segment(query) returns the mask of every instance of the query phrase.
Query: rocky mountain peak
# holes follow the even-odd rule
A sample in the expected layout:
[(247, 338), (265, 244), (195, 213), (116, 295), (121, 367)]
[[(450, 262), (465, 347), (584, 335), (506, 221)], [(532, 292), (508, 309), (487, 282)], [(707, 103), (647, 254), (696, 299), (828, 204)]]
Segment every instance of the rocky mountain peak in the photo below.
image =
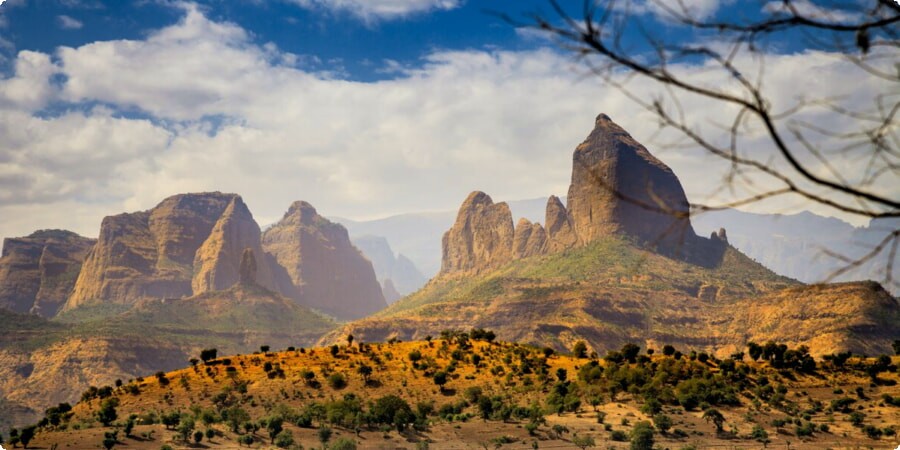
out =
[[(194, 274), (192, 282), (193, 295), (211, 291), (224, 290), (243, 280), (241, 271), (245, 253), (248, 249), (253, 257), (254, 253), (262, 255), (261, 232), (249, 209), (240, 196), (234, 196), (201, 247), (197, 250), (194, 260)], [(271, 269), (265, 264), (258, 264), (254, 257), (255, 274), (252, 281), (276, 291), (276, 284)]]
[(293, 202), (281, 221), (297, 221), (298, 223), (309, 224), (314, 224), (319, 219), (321, 219), (315, 207), (309, 203), (301, 200)]
[(262, 240), (264, 249), (284, 271), (286, 288), (281, 289), (299, 302), (343, 320), (360, 318), (386, 307), (381, 286), (376, 279), (372, 264), (352, 245), (346, 228), (319, 215), (313, 206), (302, 200), (293, 203), (283, 218), (264, 233)]
[(442, 274), (456, 272), (478, 271), (499, 266), (511, 260), (514, 236), (515, 232), (511, 213), (507, 204), (503, 202), (495, 204), (489, 195), (476, 190), (468, 196), (460, 208), (454, 225), (443, 236)]
[(695, 237), (688, 217), (689, 205), (680, 182), (671, 169), (655, 157), (628, 133), (604, 114), (600, 114), (591, 133), (576, 149), (573, 156), (573, 170), (568, 196), (568, 215), (580, 243), (584, 244), (609, 234), (627, 234), (664, 251), (680, 247), (686, 240)]

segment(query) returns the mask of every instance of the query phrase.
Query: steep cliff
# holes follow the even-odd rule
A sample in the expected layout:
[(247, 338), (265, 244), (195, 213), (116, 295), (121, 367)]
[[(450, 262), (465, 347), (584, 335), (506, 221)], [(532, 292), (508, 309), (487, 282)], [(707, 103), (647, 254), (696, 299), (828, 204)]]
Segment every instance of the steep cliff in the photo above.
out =
[(604, 114), (600, 114), (595, 121), (595, 127), (586, 140), (577, 147), (574, 153), (572, 175), (567, 200), (568, 214), (580, 243), (588, 243), (599, 237), (619, 233), (629, 235), (643, 242), (668, 252), (678, 250), (695, 237), (688, 215), (689, 205), (680, 182), (671, 169), (655, 157), (642, 145)]
[(19, 313), (29, 312), (46, 317), (54, 316), (72, 291), (78, 274), (86, 256), (95, 241), (64, 230), (40, 230), (26, 237), (4, 239), (2, 256), (0, 256), (0, 307)]
[(88, 255), (65, 309), (73, 309), (86, 304), (99, 303), (131, 304), (143, 298), (178, 298), (192, 295), (192, 282), (195, 256), (198, 250), (209, 237), (212, 230), (232, 201), (239, 195), (216, 193), (184, 194), (168, 197), (152, 210), (106, 217), (101, 224), (100, 238)]
[(287, 294), (304, 304), (343, 320), (355, 319), (368, 315), (385, 307), (386, 303), (371, 264), (351, 243), (346, 229), (342, 226), (331, 222), (318, 214), (314, 207), (305, 201), (294, 202), (282, 219), (264, 233), (262, 240), (263, 249), (285, 270), (293, 291)]
[(194, 295), (206, 292), (227, 289), (240, 281), (240, 268), (244, 251), (250, 250), (255, 274), (254, 281), (263, 286), (272, 290), (277, 290), (273, 274), (266, 260), (255, 256), (263, 256), (260, 229), (249, 210), (240, 197), (234, 197), (202, 245), (197, 251), (194, 260), (194, 272), (192, 286)]
[(494, 204), (490, 196), (482, 192), (477, 191), (470, 194), (460, 208), (455, 223), (443, 236), (442, 275), (457, 272), (480, 272), (487, 269), (496, 268), (511, 261), (513, 253), (514, 228), (511, 213), (506, 203)]

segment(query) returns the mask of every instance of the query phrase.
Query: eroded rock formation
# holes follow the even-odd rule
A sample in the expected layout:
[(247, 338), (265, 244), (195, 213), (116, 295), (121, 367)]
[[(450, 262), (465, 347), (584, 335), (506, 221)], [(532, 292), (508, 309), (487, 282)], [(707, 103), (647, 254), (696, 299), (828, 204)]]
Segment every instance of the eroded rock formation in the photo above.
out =
[(442, 243), (443, 249), (441, 274), (472, 271), (477, 272), (490, 268), (496, 268), (512, 260), (513, 251), (514, 229), (511, 213), (507, 204), (502, 202), (495, 205), (489, 195), (477, 191), (470, 194), (460, 208), (454, 225), (444, 234)]
[(64, 230), (40, 230), (26, 237), (4, 239), (2, 255), (0, 259), (0, 308), (5, 308), (18, 313), (32, 313), (47, 317), (54, 316), (72, 291), (78, 274), (86, 256), (95, 241)]
[(242, 259), (245, 250), (250, 250), (256, 269), (253, 281), (272, 290), (277, 290), (272, 272), (264, 260), (256, 261), (255, 254), (263, 255), (260, 229), (247, 207), (240, 197), (234, 197), (219, 219), (202, 246), (197, 250), (194, 260), (194, 272), (192, 284), (193, 294), (227, 289), (240, 281)]
[[(512, 232), (512, 218), (505, 203), (494, 204), (489, 196), (481, 192), (472, 192), (460, 207), (455, 224), (444, 236), (441, 275), (455, 273), (478, 273), (490, 268), (496, 268), (515, 259), (544, 254), (553, 254), (590, 243), (600, 238), (613, 235), (625, 236), (660, 253), (708, 266), (716, 265), (723, 252), (722, 245), (710, 245), (710, 240), (696, 236), (690, 223), (688, 202), (681, 184), (671, 169), (659, 160), (607, 116), (602, 114), (597, 117), (593, 131), (576, 149), (573, 155), (573, 168), (566, 206), (554, 195), (548, 199), (544, 226), (521, 220)], [(723, 229), (712, 239), (727, 242)]]
[(343, 320), (357, 319), (386, 307), (386, 303), (370, 262), (351, 244), (347, 231), (343, 226), (331, 222), (318, 214), (315, 208), (307, 202), (300, 201), (293, 203), (281, 220), (263, 234), (263, 248), (285, 270), (293, 291), (286, 294), (309, 306)]

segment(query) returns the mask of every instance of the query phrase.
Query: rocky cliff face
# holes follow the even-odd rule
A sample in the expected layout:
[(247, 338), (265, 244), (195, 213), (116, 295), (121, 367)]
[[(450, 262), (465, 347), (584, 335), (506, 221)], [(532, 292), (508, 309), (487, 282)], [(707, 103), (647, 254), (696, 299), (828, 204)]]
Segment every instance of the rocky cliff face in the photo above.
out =
[[(143, 298), (178, 298), (193, 295), (192, 282), (195, 270), (195, 259), (230, 205), (241, 198), (235, 194), (216, 193), (184, 194), (167, 198), (156, 207), (148, 211), (106, 217), (101, 224), (100, 238), (87, 257), (72, 294), (64, 308), (69, 309), (96, 302), (131, 304)], [(211, 242), (201, 254), (199, 269), (206, 269), (211, 263), (204, 255), (207, 250), (211, 252)], [(236, 266), (239, 262), (241, 248), (234, 256)], [(234, 232), (227, 238), (245, 239)], [(220, 233), (220, 240), (226, 236)], [(227, 228), (223, 222), (221, 228)]]
[(550, 196), (547, 203), (546, 212), (546, 226), (548, 238), (547, 252), (552, 253), (560, 252), (578, 245), (578, 239), (574, 227), (565, 207), (557, 196)]
[(54, 316), (70, 294), (85, 257), (95, 241), (65, 230), (40, 230), (26, 237), (4, 239), (2, 256), (0, 260), (0, 308), (5, 308), (18, 313), (32, 313), (47, 317)]
[(318, 214), (314, 207), (306, 202), (298, 201), (293, 204), (281, 220), (262, 235), (263, 247), (286, 272), (292, 292), (285, 293), (306, 305), (320, 310), (343, 320), (356, 319), (367, 315), (386, 307), (380, 284), (376, 279), (372, 265), (351, 243), (346, 229), (342, 226), (331, 222)]
[(522, 217), (516, 225), (515, 230), (513, 244), (513, 258), (523, 258), (541, 254), (545, 251), (545, 247), (547, 238), (544, 228), (538, 223), (533, 223)]
[(670, 168), (660, 161), (605, 114), (597, 116), (594, 129), (584, 142), (577, 147), (574, 154), (571, 183), (568, 193), (568, 214), (580, 242), (590, 242), (599, 237), (619, 233), (630, 235), (642, 241), (667, 250), (678, 248), (695, 236), (688, 217), (689, 205), (680, 182)]
[(602, 114), (597, 117), (593, 131), (576, 149), (573, 156), (573, 168), (566, 206), (554, 195), (548, 199), (544, 226), (522, 219), (512, 234), (512, 218), (505, 203), (493, 204), (489, 196), (481, 192), (473, 192), (460, 207), (455, 224), (443, 237), (443, 255), (441, 275), (456, 273), (479, 273), (520, 258), (543, 254), (553, 254), (588, 244), (600, 238), (616, 235), (625, 235), (658, 252), (708, 266), (718, 264), (727, 242), (723, 231), (714, 237), (715, 242), (695, 236), (689, 217), (689, 204), (679, 181), (673, 172), (606, 115)]
[(263, 255), (260, 229), (249, 210), (240, 197), (234, 197), (194, 257), (194, 273), (192, 283), (193, 295), (227, 289), (240, 281), (240, 270), (244, 252), (248, 250), (251, 254), (245, 258), (253, 258), (253, 281), (272, 290), (278, 290), (273, 274), (265, 260), (259, 261), (255, 255)]
[(442, 243), (443, 249), (441, 274), (460, 272), (480, 272), (486, 269), (498, 267), (512, 260), (513, 251), (514, 229), (511, 213), (506, 203), (494, 204), (491, 198), (485, 193), (476, 191), (470, 194), (460, 208), (455, 222), (451, 229), (444, 234)]

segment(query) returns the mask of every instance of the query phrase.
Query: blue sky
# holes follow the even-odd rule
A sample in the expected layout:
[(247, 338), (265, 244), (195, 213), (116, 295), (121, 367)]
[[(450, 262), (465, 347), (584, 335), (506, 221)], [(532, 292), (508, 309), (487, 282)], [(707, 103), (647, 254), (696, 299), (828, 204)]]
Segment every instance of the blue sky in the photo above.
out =
[[(485, 190), (498, 201), (566, 194), (573, 148), (589, 133), (596, 115), (605, 111), (677, 172), (693, 202), (717, 202), (754, 192), (760, 186), (738, 186), (735, 192), (721, 189), (727, 166), (707, 159), (695, 148), (661, 145), (672, 140), (640, 109), (619, 92), (590, 75), (585, 65), (540, 33), (517, 28), (486, 11), (497, 10), (527, 21), (528, 13), (551, 13), (545, 0), (217, 0), (197, 1), (7, 0), (0, 8), (0, 213), (0, 236), (25, 235), (38, 228), (66, 228), (95, 237), (102, 216), (150, 208), (168, 195), (184, 192), (216, 190), (241, 193), (261, 224), (274, 222), (293, 200), (308, 200), (326, 215), (365, 219), (412, 211), (455, 209), (471, 190)], [(860, 78), (840, 55), (817, 52), (790, 41), (769, 43), (766, 80), (775, 101), (786, 103), (804, 93), (845, 93), (848, 104), (864, 103), (884, 91), (886, 85)], [(635, 0), (632, 7), (647, 28), (670, 41), (711, 43), (710, 37), (676, 28), (652, 2)], [(691, 0), (686, 3), (700, 15), (737, 18), (758, 16), (771, 4), (730, 0)], [(732, 112), (687, 96), (682, 101), (696, 126), (715, 131), (717, 119)], [(673, 68), (712, 83), (722, 82), (697, 59)], [(768, 211), (794, 213), (809, 206), (789, 198), (759, 206)], [(768, 153), (764, 140), (751, 137), (744, 144), (747, 152)], [(657, 95), (658, 87), (636, 81), (630, 87), (649, 96)], [(631, 34), (624, 44), (639, 54), (647, 48)], [(753, 58), (737, 61), (752, 70)]]

